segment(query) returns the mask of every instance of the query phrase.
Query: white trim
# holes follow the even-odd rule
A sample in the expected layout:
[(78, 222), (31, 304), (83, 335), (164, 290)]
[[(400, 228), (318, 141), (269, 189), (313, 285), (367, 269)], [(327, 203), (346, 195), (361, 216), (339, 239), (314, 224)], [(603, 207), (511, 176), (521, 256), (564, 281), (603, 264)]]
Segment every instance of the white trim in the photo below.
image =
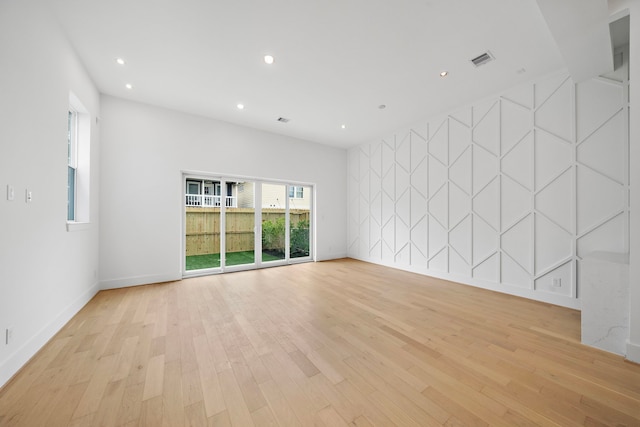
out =
[(631, 341), (627, 341), (626, 355), (626, 359), (632, 362), (640, 364), (640, 345), (638, 344), (632, 343)]
[(349, 255), (350, 258), (358, 260), (418, 274), (426, 276), (454, 282), (461, 284), (489, 290), (501, 293), (525, 298), (541, 302), (565, 307), (577, 310), (581, 310), (581, 300), (566, 296), (534, 291), (533, 289), (527, 288), (522, 288), (511, 286), (507, 287), (503, 284), (473, 279), (443, 272), (439, 272), (423, 268), (418, 268), (391, 263), (378, 259), (371, 259)]
[(68, 221), (66, 224), (66, 228), (67, 232), (83, 231), (86, 230), (91, 229), (91, 223), (89, 222), (78, 222)]
[(182, 279), (182, 271), (177, 273), (168, 273), (149, 275), (141, 275), (117, 279), (113, 279), (99, 282), (101, 290), (114, 289), (142, 285), (174, 281), (178, 281)]
[(98, 283), (94, 283), (90, 288), (72, 302), (65, 308), (51, 321), (32, 337), (29, 339), (0, 364), (0, 388), (5, 384), (26, 365), (31, 358), (83, 308), (100, 290)]
[[(351, 257), (345, 252), (338, 252), (336, 253), (331, 253), (327, 254), (319, 255), (316, 257), (310, 257), (310, 261), (317, 262), (327, 261), (339, 259), (347, 258)], [(363, 260), (361, 261), (371, 262), (373, 261), (370, 261)], [(356, 259), (358, 259), (354, 257), (350, 258)], [(300, 258), (303, 259), (305, 258)]]

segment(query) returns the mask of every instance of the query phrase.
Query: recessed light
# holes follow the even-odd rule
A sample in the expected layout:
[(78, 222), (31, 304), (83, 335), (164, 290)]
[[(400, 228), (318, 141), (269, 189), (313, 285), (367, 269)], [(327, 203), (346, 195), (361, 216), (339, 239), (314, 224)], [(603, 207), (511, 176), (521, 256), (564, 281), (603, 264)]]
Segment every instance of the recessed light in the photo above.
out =
[(346, 127), (345, 123), (344, 125), (343, 123), (341, 126), (342, 129), (345, 129)]
[(125, 65), (125, 60), (121, 58), (117, 58), (116, 60), (117, 64), (121, 65)]
[(270, 65), (274, 63), (274, 57), (271, 55), (265, 55), (264, 57), (264, 61), (265, 63)]
[(382, 109), (381, 110), (386, 108), (386, 105), (384, 104), (380, 104), (378, 107), (378, 109)]
[(244, 108), (244, 104), (239, 103), (238, 105), (237, 103), (237, 107), (239, 110), (243, 110)]
[(448, 71), (443, 71), (438, 74), (442, 77), (446, 77), (448, 75)]
[(133, 88), (132, 84), (127, 83), (125, 86), (126, 88), (130, 90), (131, 89)]

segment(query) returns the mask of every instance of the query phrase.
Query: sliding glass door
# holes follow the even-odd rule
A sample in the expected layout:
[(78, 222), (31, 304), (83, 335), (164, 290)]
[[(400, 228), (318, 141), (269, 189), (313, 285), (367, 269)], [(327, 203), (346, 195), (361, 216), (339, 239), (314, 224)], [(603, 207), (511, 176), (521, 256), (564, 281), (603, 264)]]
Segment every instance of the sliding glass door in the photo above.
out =
[(290, 258), (305, 258), (310, 256), (311, 228), (310, 229), (312, 189), (310, 186), (302, 186), (288, 185), (289, 207), (289, 214), (290, 236), (289, 240), (290, 244), (290, 250), (289, 252)]
[(185, 187), (184, 205), (185, 213), (184, 219), (185, 229), (185, 271), (219, 269), (221, 265), (220, 253), (221, 217), (220, 197), (214, 195), (213, 189), (220, 186), (220, 180), (192, 178), (187, 178), (184, 183)]
[(262, 187), (261, 197), (262, 201), (261, 206), (261, 239), (262, 245), (261, 258), (262, 262), (270, 262), (286, 259), (286, 224), (287, 190), (286, 185), (280, 184), (262, 183)]
[(224, 210), (225, 233), (224, 264), (226, 267), (235, 266), (251, 266), (255, 265), (255, 218), (256, 214), (255, 209), (255, 183), (250, 181), (226, 181), (226, 190), (227, 198)]
[(312, 260), (312, 206), (313, 186), (222, 177), (212, 178), (185, 175), (183, 179), (184, 197), (184, 276), (190, 276), (286, 264)]

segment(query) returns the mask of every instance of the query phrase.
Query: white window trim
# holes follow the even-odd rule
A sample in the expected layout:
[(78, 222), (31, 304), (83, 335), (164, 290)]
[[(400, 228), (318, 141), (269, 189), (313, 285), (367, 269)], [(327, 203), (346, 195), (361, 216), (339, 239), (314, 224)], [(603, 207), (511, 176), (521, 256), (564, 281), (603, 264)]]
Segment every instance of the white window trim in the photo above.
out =
[(67, 220), (66, 224), (67, 231), (80, 231), (90, 228), (90, 159), (91, 114), (80, 101), (76, 95), (70, 92), (69, 97), (69, 111), (76, 112), (76, 135), (75, 150), (72, 161), (76, 170), (75, 187), (75, 197), (74, 220)]
[(66, 226), (67, 231), (70, 232), (82, 231), (87, 230), (91, 228), (91, 223), (89, 222), (83, 222), (67, 221)]

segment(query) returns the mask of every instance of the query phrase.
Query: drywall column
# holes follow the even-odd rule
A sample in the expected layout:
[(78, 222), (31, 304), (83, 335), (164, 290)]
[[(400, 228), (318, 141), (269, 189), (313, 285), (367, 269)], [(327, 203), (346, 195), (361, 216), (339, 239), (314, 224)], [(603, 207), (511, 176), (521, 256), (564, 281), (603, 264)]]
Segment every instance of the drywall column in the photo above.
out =
[(630, 222), (630, 256), (629, 285), (630, 334), (627, 346), (627, 359), (640, 363), (640, 2), (628, 2), (630, 13), (630, 114), (629, 120), (630, 126)]

